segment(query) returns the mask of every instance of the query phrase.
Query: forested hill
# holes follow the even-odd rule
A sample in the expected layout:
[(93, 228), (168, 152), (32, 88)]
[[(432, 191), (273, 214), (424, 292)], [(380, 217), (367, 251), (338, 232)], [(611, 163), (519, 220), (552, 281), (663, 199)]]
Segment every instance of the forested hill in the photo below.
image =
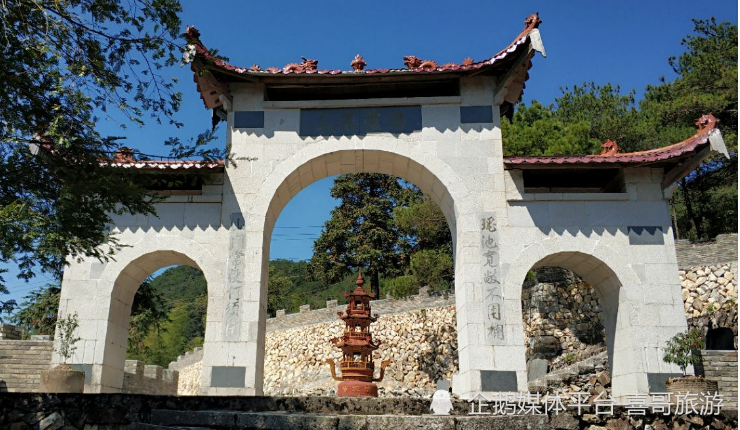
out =
[(201, 271), (195, 268), (187, 266), (176, 266), (166, 270), (150, 282), (151, 287), (160, 295), (168, 308), (173, 308), (175, 301), (193, 302), (197, 298), (207, 293), (207, 287), (205, 279)]
[[(327, 285), (319, 281), (312, 281), (307, 273), (307, 262), (300, 261), (280, 260), (270, 261), (268, 301), (268, 317), (274, 316), (276, 310), (285, 309), (289, 312), (298, 312), (300, 305), (310, 304), (312, 308), (320, 308), (325, 306), (327, 300), (337, 299), (341, 303), (346, 303), (343, 293), (354, 288), (355, 275), (350, 275), (341, 282)], [(187, 266), (177, 266), (168, 269), (154, 279), (150, 281), (151, 288), (160, 296), (168, 309), (173, 308), (177, 302), (186, 303), (193, 303), (199, 298), (207, 295), (207, 285), (203, 274), (197, 269)]]
[[(130, 328), (127, 358), (141, 360), (151, 364), (166, 366), (179, 355), (193, 348), (203, 344), (208, 301), (206, 280), (200, 270), (187, 266), (177, 266), (168, 269), (140, 289), (135, 298), (131, 329)], [(270, 278), (268, 292), (268, 317), (273, 317), (277, 309), (285, 309), (291, 312), (297, 312), (300, 305), (310, 304), (312, 308), (325, 307), (326, 300), (337, 299), (341, 303), (346, 303), (343, 293), (354, 287), (354, 278), (349, 276), (342, 282), (330, 285), (310, 280), (306, 272), (307, 263), (284, 260), (270, 261)], [(137, 307), (143, 308), (137, 312)]]

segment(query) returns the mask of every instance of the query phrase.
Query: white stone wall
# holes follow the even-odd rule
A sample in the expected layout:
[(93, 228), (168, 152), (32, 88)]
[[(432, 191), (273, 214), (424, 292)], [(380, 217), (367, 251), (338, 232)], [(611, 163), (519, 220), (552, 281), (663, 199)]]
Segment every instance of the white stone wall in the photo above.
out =
[[(202, 269), (208, 282), (209, 298), (201, 387), (201, 394), (228, 395), (260, 395), (263, 391), (268, 257), (272, 229), (283, 208), (293, 196), (317, 180), (341, 173), (371, 172), (397, 175), (415, 184), (439, 205), (450, 225), (454, 247), (459, 370), (454, 385), (461, 396), (471, 397), (481, 390), (482, 371), (516, 372), (517, 387), (526, 388), (525, 348), (521, 314), (521, 286), (527, 271), (539, 265), (562, 265), (576, 272), (599, 291), (604, 309), (615, 394), (647, 391), (646, 372), (670, 372), (659, 359), (658, 345), (685, 326), (667, 205), (660, 187), (663, 172), (654, 168), (625, 169), (626, 193), (525, 195), (517, 171), (504, 171), (498, 106), (493, 101), (499, 89), (492, 77), (463, 78), (460, 96), (411, 99), (286, 102), (265, 101), (264, 88), (255, 84), (234, 84), (226, 138), (232, 152), (221, 185), (207, 185), (202, 196), (176, 196), (157, 206), (158, 216), (116, 216), (114, 229), (125, 246), (112, 262), (72, 261), (64, 276), (60, 316), (76, 311), (81, 317), (80, 335), (83, 342), (72, 362), (92, 365), (92, 383), (88, 391), (120, 391), (131, 302), (140, 282), (159, 268), (174, 264), (189, 264)], [(363, 136), (299, 136), (301, 108), (357, 107), (370, 105), (421, 105), (421, 130), (406, 134), (374, 133)], [(631, 245), (630, 226), (661, 226), (662, 245)], [(460, 106), (492, 106), (493, 122), (485, 124), (460, 124)], [(264, 112), (264, 128), (234, 128), (234, 111)]]
[[(556, 266), (573, 270), (600, 293), (612, 375), (614, 396), (622, 401), (626, 393), (647, 392), (647, 372), (671, 373), (679, 370), (662, 362), (660, 349), (670, 337), (686, 328), (680, 286), (674, 274), (678, 271), (667, 203), (661, 189), (662, 171), (658, 169), (624, 169), (626, 192), (610, 194), (565, 194), (543, 195), (524, 193), (521, 172), (507, 171), (507, 209), (501, 231), (502, 252), (501, 256), (506, 302), (505, 308), (508, 343), (506, 348), (493, 348), (495, 368), (517, 371), (519, 386), (526, 386), (526, 368), (523, 355), (524, 339), (521, 318), (521, 286), (528, 270), (543, 266)], [(630, 244), (648, 238), (638, 237), (628, 227), (653, 226), (662, 228), (652, 238), (656, 244)], [(481, 355), (491, 353), (482, 350)]]
[[(208, 322), (206, 332), (206, 343), (211, 347), (220, 348), (213, 333), (218, 330), (222, 319), (219, 309), (223, 309), (225, 262), (228, 250), (223, 245), (227, 240), (228, 231), (221, 225), (220, 202), (205, 203), (162, 203), (156, 205), (157, 216), (115, 216), (113, 233), (124, 246), (108, 263), (95, 260), (71, 261), (64, 273), (59, 316), (63, 317), (77, 312), (80, 322), (78, 335), (81, 339), (71, 360), (72, 364), (90, 365), (92, 383), (86, 387), (86, 392), (119, 392), (123, 383), (123, 375), (131, 306), (134, 295), (142, 281), (161, 267), (184, 264), (199, 268), (204, 273), (208, 286)], [(217, 196), (207, 196), (211, 201), (220, 199), (220, 193), (215, 186), (211, 188)], [(60, 363), (60, 357), (54, 354), (53, 363)], [(184, 195), (169, 198), (177, 202)]]

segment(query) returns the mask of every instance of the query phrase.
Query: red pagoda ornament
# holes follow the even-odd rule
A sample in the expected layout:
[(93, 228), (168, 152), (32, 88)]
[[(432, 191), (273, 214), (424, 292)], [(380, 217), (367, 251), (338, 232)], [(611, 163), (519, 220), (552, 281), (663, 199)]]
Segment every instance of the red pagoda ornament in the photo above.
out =
[(349, 302), (345, 313), (338, 312), (339, 318), (345, 322), (346, 328), (341, 338), (334, 338), (330, 341), (343, 351), (343, 356), (339, 366), (341, 371), (342, 377), (336, 377), (334, 361), (330, 359), (326, 361), (330, 366), (331, 374), (334, 379), (340, 381), (337, 388), (337, 395), (343, 397), (378, 397), (378, 386), (373, 382), (379, 382), (383, 380), (385, 369), (390, 360), (382, 361), (379, 379), (374, 379), (374, 363), (372, 357), (373, 351), (379, 348), (380, 341), (373, 341), (369, 325), (377, 320), (378, 315), (371, 315), (370, 299), (375, 298), (375, 294), (367, 293), (363, 287), (364, 281), (360, 270), (356, 283), (356, 289), (350, 293), (344, 293)]

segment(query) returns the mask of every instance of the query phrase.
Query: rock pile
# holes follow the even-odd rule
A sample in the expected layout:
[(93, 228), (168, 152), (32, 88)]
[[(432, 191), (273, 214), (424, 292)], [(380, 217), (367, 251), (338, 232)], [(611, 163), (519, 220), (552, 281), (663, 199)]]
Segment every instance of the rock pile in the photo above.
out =
[[(400, 314), (381, 316), (373, 326), (374, 339), (383, 341), (375, 356), (377, 361), (392, 360), (386, 371), (384, 382), (378, 383), (380, 396), (431, 396), (435, 389), (437, 380), (450, 380), (458, 368), (456, 325), (456, 315), (454, 305)], [(341, 359), (341, 351), (333, 347), (330, 339), (341, 335), (344, 325), (339, 321), (326, 324), (321, 324), (267, 334), (265, 359), (264, 388), (266, 395), (334, 395), (336, 383), (331, 377), (326, 359)]]
[(713, 266), (695, 267), (679, 271), (685, 310), (688, 318), (712, 313), (716, 310), (727, 306), (735, 307), (738, 295), (737, 282), (729, 264)]
[(552, 372), (539, 379), (529, 382), (528, 386), (529, 392), (549, 393), (553, 395), (558, 392), (563, 399), (571, 400), (571, 393), (590, 393), (589, 403), (601, 393), (611, 394), (611, 381), (609, 369), (607, 352), (604, 351), (587, 359)]
[(596, 290), (571, 271), (554, 267), (538, 268), (532, 277), (525, 282), (522, 291), (522, 303), (525, 337), (527, 344), (527, 359), (534, 358), (548, 359), (550, 369), (557, 369), (588, 357), (605, 349), (605, 333), (599, 317), (601, 307)]
[[(524, 329), (528, 344), (528, 358), (538, 356), (549, 359), (547, 390), (598, 392), (610, 389), (610, 384), (599, 380), (598, 375), (608, 375), (603, 328), (599, 319), (600, 305), (597, 292), (571, 272), (555, 268), (539, 269), (523, 288)], [(429, 397), (435, 390), (437, 380), (450, 380), (458, 368), (455, 306), (445, 306), (425, 310), (383, 315), (373, 327), (374, 338), (383, 341), (376, 357), (377, 361), (391, 359), (384, 381), (379, 384), (380, 397)], [(266, 395), (334, 395), (336, 382), (331, 379), (326, 359), (339, 359), (342, 353), (331, 345), (330, 339), (341, 334), (344, 326), (338, 321), (270, 332), (266, 337), (264, 386)], [(679, 272), (687, 319), (690, 327), (701, 329), (705, 334), (709, 320), (714, 327), (732, 327), (737, 349), (737, 282), (730, 264), (690, 268)], [(198, 394), (201, 368), (199, 363), (180, 369), (180, 394)]]

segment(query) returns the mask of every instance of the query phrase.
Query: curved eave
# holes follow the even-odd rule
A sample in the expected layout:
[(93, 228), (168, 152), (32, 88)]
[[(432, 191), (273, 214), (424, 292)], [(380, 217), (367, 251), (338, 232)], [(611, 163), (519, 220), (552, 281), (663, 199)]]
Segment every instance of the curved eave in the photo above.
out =
[(695, 135), (681, 142), (671, 145), (646, 151), (609, 155), (566, 156), (537, 157), (515, 156), (504, 157), (504, 169), (547, 169), (570, 168), (603, 168), (626, 167), (657, 167), (665, 169), (661, 184), (662, 188), (668, 188), (694, 170), (713, 152), (719, 153), (729, 158), (729, 154), (722, 138), (720, 130), (716, 128), (717, 121), (711, 113), (701, 117), (697, 122), (699, 130)]
[[(214, 57), (200, 40), (200, 34), (194, 27), (189, 27), (185, 35), (190, 45), (195, 47), (195, 55), (191, 65), (194, 75), (194, 80), (207, 108), (212, 109), (223, 105), (223, 97), (230, 98), (227, 83), (236, 81), (249, 82), (259, 82), (267, 84), (295, 84), (308, 85), (337, 84), (366, 84), (376, 82), (395, 82), (451, 79), (479, 74), (496, 76), (505, 75), (519, 64), (518, 60), (525, 56), (531, 56), (532, 46), (544, 55), (538, 28), (541, 21), (537, 14), (532, 14), (525, 21), (525, 28), (512, 42), (493, 56), (482, 61), (465, 64), (449, 63), (426, 68), (372, 69), (358, 71), (336, 70), (300, 70), (272, 68), (259, 70), (235, 66)], [(522, 87), (528, 76), (524, 76), (521, 83)], [(528, 62), (526, 69), (532, 64)]]
[(690, 158), (699, 153), (704, 149), (710, 147), (710, 133), (717, 129), (712, 129), (700, 132), (683, 142), (647, 151), (609, 155), (561, 156), (510, 156), (504, 157), (504, 164), (506, 169), (523, 168), (555, 168), (560, 167), (567, 168), (576, 166), (581, 167), (607, 168), (618, 166), (627, 166), (631, 167), (647, 165), (658, 165), (675, 164), (686, 158)]
[(190, 161), (168, 160), (166, 161), (109, 161), (100, 164), (103, 166), (107, 166), (115, 168), (154, 172), (168, 172), (177, 171), (181, 172), (190, 171), (206, 171), (214, 173), (218, 173), (223, 172), (225, 163), (224, 160), (204, 161)]

